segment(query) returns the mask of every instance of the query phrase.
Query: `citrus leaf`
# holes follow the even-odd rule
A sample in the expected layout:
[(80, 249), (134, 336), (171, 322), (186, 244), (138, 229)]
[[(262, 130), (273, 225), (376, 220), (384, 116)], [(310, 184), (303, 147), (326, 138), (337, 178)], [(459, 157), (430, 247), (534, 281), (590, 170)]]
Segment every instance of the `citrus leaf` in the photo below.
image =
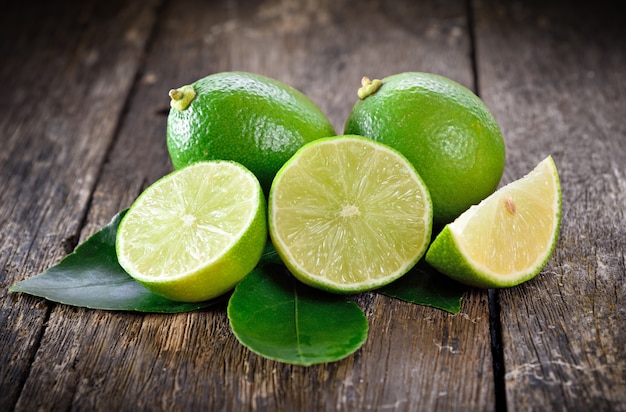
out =
[(131, 278), (118, 264), (115, 249), (115, 238), (119, 222), (126, 211), (122, 211), (115, 216), (110, 223), (90, 237), (56, 265), (51, 267), (42, 273), (15, 284), (9, 290), (13, 292), (21, 292), (44, 298), (51, 301), (69, 305), (85, 307), (93, 309), (166, 313), (184, 312), (198, 309), (226, 300), (224, 298), (198, 303), (184, 303), (171, 301), (151, 292)]
[(416, 304), (433, 307), (439, 309), (455, 314), (459, 313), (461, 309), (461, 302), (469, 287), (463, 285), (445, 276), (428, 264), (423, 259), (416, 265), (409, 272), (397, 280), (390, 284), (377, 290), (381, 294)]
[(287, 363), (308, 366), (314, 364), (337, 361), (350, 355), (360, 348), (367, 338), (368, 324), (364, 314), (358, 305), (342, 296), (329, 294), (306, 286), (294, 279), (282, 265), (268, 264), (256, 269), (240, 282), (231, 296), (227, 311), (232, 330), (240, 343), (259, 355), (269, 359)]

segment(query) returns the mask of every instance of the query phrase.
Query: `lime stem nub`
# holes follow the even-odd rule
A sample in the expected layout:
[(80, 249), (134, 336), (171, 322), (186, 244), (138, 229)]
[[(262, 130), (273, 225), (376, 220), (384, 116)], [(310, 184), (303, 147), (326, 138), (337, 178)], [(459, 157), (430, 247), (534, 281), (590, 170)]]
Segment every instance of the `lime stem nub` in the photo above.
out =
[(170, 90), (169, 93), (171, 100), (170, 104), (172, 108), (180, 110), (185, 110), (189, 105), (196, 95), (195, 91), (192, 85), (186, 85), (179, 88)]
[(358, 97), (362, 100), (374, 93), (382, 86), (382, 81), (378, 79), (370, 80), (368, 77), (364, 76), (361, 81), (362, 86), (358, 89), (357, 93)]

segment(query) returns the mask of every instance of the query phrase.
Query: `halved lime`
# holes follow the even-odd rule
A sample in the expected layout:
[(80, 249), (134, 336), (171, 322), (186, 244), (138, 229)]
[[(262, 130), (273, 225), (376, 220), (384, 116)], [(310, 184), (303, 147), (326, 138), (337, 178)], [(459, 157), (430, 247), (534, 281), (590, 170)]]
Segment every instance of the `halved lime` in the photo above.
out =
[(241, 165), (230, 161), (211, 161), (196, 163), (167, 175), (150, 186), (138, 197), (120, 223), (116, 240), (116, 249), (120, 265), (136, 280), (154, 292), (172, 300), (190, 302), (207, 300), (223, 294), (231, 289), (256, 266), (261, 256), (267, 239), (267, 232), (265, 200), (259, 182), (253, 174)]
[(270, 236), (279, 255), (296, 278), (311, 286), (339, 293), (359, 292), (376, 288), (387, 284), (403, 275), (423, 256), (430, 240), (432, 225), (432, 204), (428, 190), (411, 163), (397, 151), (383, 144), (359, 136), (341, 136), (319, 139), (304, 146), (279, 170), (271, 188), (269, 202), (269, 220)]
[(561, 193), (558, 173), (553, 158), (549, 156), (541, 162), (528, 175), (501, 188), (477, 205), (473, 206), (444, 228), (433, 242), (426, 255), (426, 261), (446, 275), (468, 285), (486, 288), (498, 288), (514, 286), (531, 279), (539, 273), (547, 263), (553, 252), (559, 233), (561, 214)]

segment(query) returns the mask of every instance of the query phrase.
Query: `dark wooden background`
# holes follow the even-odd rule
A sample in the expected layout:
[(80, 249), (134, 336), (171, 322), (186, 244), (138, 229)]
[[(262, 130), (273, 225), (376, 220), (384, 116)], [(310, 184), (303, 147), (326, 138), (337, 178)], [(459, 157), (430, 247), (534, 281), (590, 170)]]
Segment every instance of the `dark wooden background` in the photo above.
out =
[[(1, 2), (0, 21), (0, 410), (158, 410), (465, 411), (469, 410), (626, 411), (626, 233), (626, 18), (619, 1), (489, 0), (412, 1), (336, 0), (304, 1), (88, 0)], [(7, 292), (10, 285), (47, 269), (127, 206), (148, 185), (172, 169), (164, 143), (169, 90), (214, 72), (246, 69), (285, 81), (309, 95), (327, 114), (340, 134), (362, 76), (379, 77), (410, 70), (432, 72), (447, 76), (475, 90), (491, 108), (506, 137), (507, 163), (502, 184), (519, 178), (550, 153), (560, 170), (563, 194), (563, 221), (560, 239), (551, 261), (537, 278), (521, 286), (503, 291), (471, 290), (458, 316), (368, 293), (357, 298), (370, 323), (370, 337), (362, 349), (341, 362), (305, 368), (268, 361), (240, 346), (230, 331), (224, 307), (173, 315), (106, 312), (54, 304), (39, 298)]]

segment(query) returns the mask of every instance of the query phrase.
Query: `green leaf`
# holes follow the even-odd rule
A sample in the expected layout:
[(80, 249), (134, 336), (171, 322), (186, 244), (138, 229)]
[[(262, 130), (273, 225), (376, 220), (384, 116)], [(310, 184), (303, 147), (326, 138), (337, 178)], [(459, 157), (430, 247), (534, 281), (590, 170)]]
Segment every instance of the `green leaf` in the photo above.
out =
[(376, 291), (380, 293), (392, 297), (416, 304), (434, 307), (455, 314), (459, 314), (461, 307), (461, 302), (469, 287), (455, 281), (440, 273), (435, 269), (422, 260), (406, 274), (392, 283)]
[(94, 309), (168, 313), (182, 312), (194, 310), (212, 305), (221, 301), (225, 301), (226, 297), (199, 303), (184, 303), (171, 301), (151, 292), (129, 276), (118, 263), (115, 248), (115, 237), (120, 220), (126, 211), (122, 211), (115, 216), (110, 223), (89, 238), (57, 264), (40, 274), (13, 285), (9, 290), (13, 292), (20, 292), (42, 297), (48, 300), (64, 304), (85, 307)]
[(314, 364), (337, 361), (355, 352), (367, 340), (368, 324), (363, 311), (353, 302), (340, 295), (334, 295), (308, 287), (295, 280), (282, 265), (270, 264), (257, 268), (239, 283), (231, 296), (227, 310), (232, 330), (239, 341), (252, 351), (266, 358), (286, 363), (308, 366)]

